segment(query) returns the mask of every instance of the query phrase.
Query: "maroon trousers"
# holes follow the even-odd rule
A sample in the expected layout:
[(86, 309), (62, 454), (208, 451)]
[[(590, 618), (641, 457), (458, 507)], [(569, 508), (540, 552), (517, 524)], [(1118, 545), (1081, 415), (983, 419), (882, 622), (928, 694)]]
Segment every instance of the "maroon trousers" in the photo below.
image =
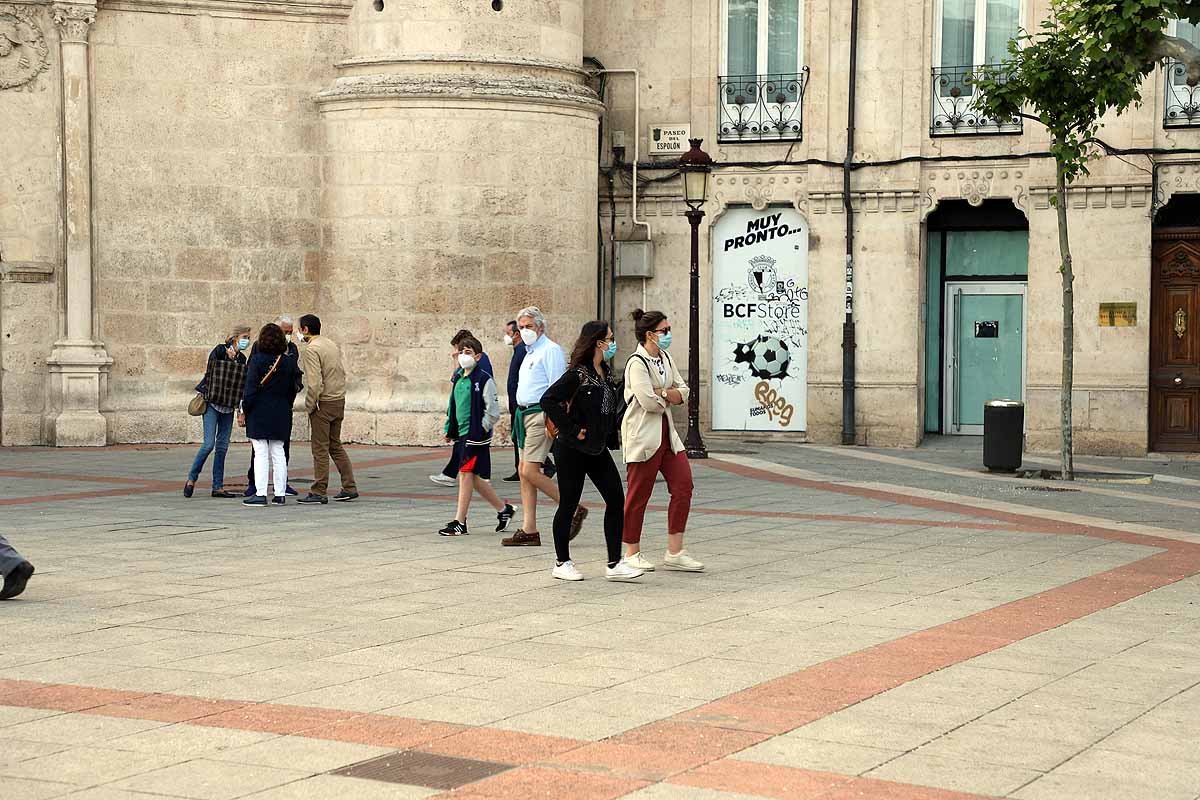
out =
[(686, 452), (672, 453), (667, 422), (664, 414), (662, 425), (662, 440), (656, 453), (646, 461), (627, 464), (627, 490), (624, 509), (623, 543), (636, 544), (640, 542), (646, 509), (652, 494), (657, 474), (661, 472), (666, 480), (670, 497), (668, 512), (668, 534), (677, 534), (685, 532), (689, 514), (693, 489), (693, 478)]

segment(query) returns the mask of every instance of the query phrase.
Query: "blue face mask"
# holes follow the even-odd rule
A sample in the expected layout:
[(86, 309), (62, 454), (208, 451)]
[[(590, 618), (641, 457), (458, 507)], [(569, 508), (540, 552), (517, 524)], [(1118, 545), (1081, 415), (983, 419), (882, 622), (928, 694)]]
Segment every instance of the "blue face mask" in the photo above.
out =
[(657, 344), (661, 349), (666, 350), (670, 348), (672, 341), (672, 333), (669, 331), (659, 335)]
[(238, 346), (239, 350), (247, 350), (250, 345), (250, 340), (247, 338), (240, 338), (238, 342)]
[(617, 344), (614, 340), (608, 344), (607, 348), (603, 356), (604, 360), (612, 360), (615, 356), (617, 352)]

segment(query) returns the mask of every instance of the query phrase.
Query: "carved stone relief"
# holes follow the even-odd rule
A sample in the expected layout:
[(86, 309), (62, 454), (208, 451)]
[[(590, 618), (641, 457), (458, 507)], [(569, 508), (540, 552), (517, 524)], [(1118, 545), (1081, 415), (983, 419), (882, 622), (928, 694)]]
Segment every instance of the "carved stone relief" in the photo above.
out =
[(59, 26), (61, 41), (67, 43), (87, 43), (89, 31), (95, 20), (96, 12), (96, 5), (65, 3), (56, 3), (53, 7), (54, 22)]
[(0, 4), (0, 90), (11, 89), (33, 90), (35, 78), (49, 67), (48, 48), (32, 7)]
[(941, 199), (963, 199), (976, 208), (981, 206), (985, 200), (995, 198), (1011, 199), (1018, 208), (1028, 211), (1023, 169), (1014, 167), (997, 167), (973, 168), (944, 168), (928, 170), (924, 176), (926, 187), (923, 200), (924, 204), (923, 215), (926, 216), (934, 210)]
[(782, 202), (790, 201), (802, 214), (806, 196), (804, 186), (805, 178), (804, 174), (777, 175), (745, 175), (734, 173), (720, 173), (712, 177), (713, 189), (712, 202), (715, 206), (715, 215), (719, 215), (730, 205), (750, 204), (755, 210), (762, 211), (774, 202), (778, 193)]

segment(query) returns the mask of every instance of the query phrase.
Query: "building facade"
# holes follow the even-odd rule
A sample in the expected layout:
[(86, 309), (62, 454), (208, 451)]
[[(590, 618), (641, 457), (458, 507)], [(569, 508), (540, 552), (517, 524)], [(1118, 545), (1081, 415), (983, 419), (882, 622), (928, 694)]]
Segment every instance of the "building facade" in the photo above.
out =
[[(0, 444), (68, 444), (195, 440), (200, 428), (182, 412), (210, 348), (234, 324), (314, 311), (347, 352), (349, 437), (367, 443), (437, 442), (452, 333), (463, 326), (481, 333), (499, 370), (506, 367), (499, 327), (522, 305), (537, 304), (550, 316), (552, 337), (567, 344), (586, 318), (613, 317), (622, 350), (633, 349), (630, 310), (657, 307), (670, 314), (679, 361), (687, 360), (690, 227), (675, 166), (688, 134), (716, 159), (700, 233), (700, 363), (704, 429), (831, 443), (844, 437), (843, 337), (849, 299), (854, 321), (853, 440), (866, 445), (916, 445), (927, 432), (977, 433), (984, 399), (1024, 398), (1028, 447), (1053, 451), (1058, 442), (1061, 300), (1053, 170), (1045, 130), (1035, 122), (1001, 124), (974, 113), (969, 75), (1002, 59), (1007, 40), (1048, 13), (1044, 0), (859, 0), (856, 67), (851, 71), (851, 3), (826, 0), (302, 0), (107, 0), (89, 3), (6, 3), (0, 12)], [(1200, 448), (1200, 216), (1200, 106), (1183, 76), (1167, 64), (1144, 82), (1142, 106), (1107, 121), (1100, 136), (1111, 148), (1068, 193), (1076, 266), (1075, 439), (1080, 452), (1131, 454)], [(846, 159), (851, 107), (854, 139), (849, 184), (852, 252), (847, 254)]]

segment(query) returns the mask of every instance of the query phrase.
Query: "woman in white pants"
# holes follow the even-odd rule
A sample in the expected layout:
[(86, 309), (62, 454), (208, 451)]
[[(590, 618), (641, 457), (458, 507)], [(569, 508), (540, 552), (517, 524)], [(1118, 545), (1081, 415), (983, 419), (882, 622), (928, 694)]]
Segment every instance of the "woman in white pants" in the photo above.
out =
[(292, 403), (296, 393), (296, 380), (299, 369), (296, 359), (288, 355), (287, 339), (278, 325), (271, 323), (261, 329), (254, 354), (247, 365), (243, 404), (247, 434), (253, 444), (256, 494), (243, 500), (244, 506), (267, 506), (268, 469), (272, 473), (274, 489), (273, 505), (284, 505), (286, 501), (287, 467), (283, 444), (291, 438), (292, 416)]

